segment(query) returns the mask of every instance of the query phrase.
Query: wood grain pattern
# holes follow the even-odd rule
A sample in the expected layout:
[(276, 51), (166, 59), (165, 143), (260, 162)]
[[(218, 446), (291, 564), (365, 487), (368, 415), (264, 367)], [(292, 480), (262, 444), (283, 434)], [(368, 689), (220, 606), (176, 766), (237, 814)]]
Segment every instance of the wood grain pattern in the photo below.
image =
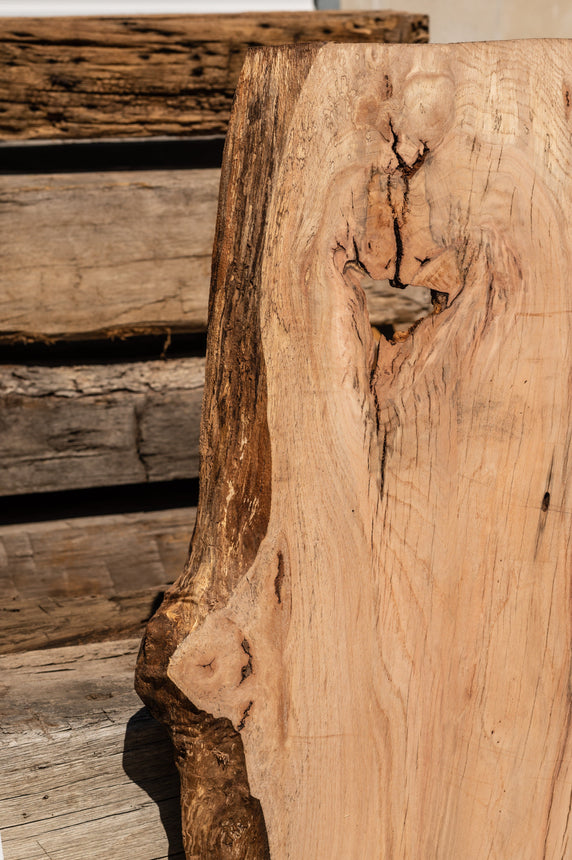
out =
[(163, 582), (160, 587), (137, 589), (111, 596), (101, 595), (86, 595), (65, 600), (48, 597), (39, 601), (25, 598), (12, 601), (9, 605), (0, 609), (0, 655), (95, 642), (118, 641), (142, 635), (146, 623), (161, 601), (162, 594), (171, 583)]
[(379, 41), (416, 42), (427, 41), (428, 16), (393, 12), (342, 13), (332, 11), (303, 13), (253, 13), (226, 15), (47, 18), (0, 19), (0, 138), (7, 140), (213, 134), (225, 133), (234, 91), (247, 48), (256, 45), (275, 45), (304, 41)]
[(206, 331), (209, 283), (220, 171), (214, 169), (101, 173), (0, 177), (0, 253), (2, 257), (0, 304), (2, 335), (13, 339), (40, 340), (134, 334), (161, 331)]
[[(196, 737), (176, 746), (181, 770), (187, 857), (204, 845), (211, 806), (189, 790), (206, 777), (190, 763), (213, 745), (213, 724), (243, 742), (249, 790), (261, 802), (272, 860), (301, 858), (508, 858), (561, 860), (570, 854), (572, 786), (571, 448), (572, 298), (568, 285), (571, 269), (570, 42), (527, 42), (442, 46), (339, 46), (259, 52), (250, 57), (239, 88), (223, 176), (202, 435), (206, 449), (195, 537), (187, 569), (149, 625), (138, 665), (138, 690), (177, 736)], [(430, 289), (435, 311), (392, 342), (373, 335), (360, 282), (365, 275)], [(250, 316), (237, 350), (228, 350), (237, 307)], [(228, 788), (227, 807), (246, 809), (245, 796)], [(266, 857), (269, 851), (255, 834), (248, 857)], [(221, 422), (220, 391), (238, 410)]]
[[(220, 175), (220, 170), (178, 170), (0, 177), (0, 252), (3, 261), (0, 276), (0, 339), (7, 342), (127, 336), (135, 334), (206, 331), (210, 274)], [(373, 325), (393, 324), (402, 329), (427, 313), (430, 305), (427, 291), (413, 286), (397, 293), (384, 282), (370, 280), (365, 287)]]
[(0, 705), (0, 772), (0, 816), (5, 860), (82, 860), (123, 860), (134, 853), (141, 860), (178, 860), (183, 858), (179, 819), (179, 785), (168, 738), (164, 730), (142, 708), (132, 688), (133, 669), (139, 642), (133, 639), (125, 642), (67, 648), (0, 657), (1, 688)]
[(0, 604), (7, 607), (12, 601), (27, 598), (41, 600), (48, 598), (67, 600), (88, 595), (112, 596), (143, 587), (148, 588), (157, 587), (179, 574), (186, 559), (189, 541), (194, 526), (196, 511), (192, 506), (158, 511), (72, 518), (64, 520), (0, 526)]
[[(206, 331), (211, 261), (217, 209), (220, 171), (215, 169), (28, 176), (5, 176), (0, 178), (0, 339), (5, 341), (75, 339), (154, 333)], [(428, 291), (413, 287), (396, 293), (385, 282), (371, 281), (366, 286), (371, 319), (375, 325), (393, 324), (402, 329), (429, 311)]]
[(163, 361), (69, 367), (5, 366), (0, 370), (0, 494), (5, 495), (189, 478), (197, 475), (199, 422), (203, 388), (204, 358), (186, 358)]
[(0, 527), (0, 654), (65, 645), (124, 638), (141, 634), (145, 623), (164, 591), (183, 570), (195, 519), (194, 507), (134, 514), (110, 515)]

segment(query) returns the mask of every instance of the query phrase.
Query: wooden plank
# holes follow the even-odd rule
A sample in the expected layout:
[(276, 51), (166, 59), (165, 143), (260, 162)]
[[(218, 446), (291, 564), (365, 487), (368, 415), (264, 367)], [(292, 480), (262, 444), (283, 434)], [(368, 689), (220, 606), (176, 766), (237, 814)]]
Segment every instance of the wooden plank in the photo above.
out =
[(13, 601), (8, 607), (0, 608), (0, 654), (8, 654), (70, 645), (126, 639), (142, 635), (146, 623), (160, 602), (168, 583), (163, 583), (161, 588), (138, 589), (128, 593), (111, 596), (94, 595), (64, 600), (53, 598), (46, 598), (39, 601), (23, 599)]
[[(532, 40), (443, 46), (325, 46), (251, 53), (244, 69), (227, 142), (213, 270), (209, 350), (201, 437), (211, 456), (202, 463), (200, 502), (190, 564), (149, 624), (138, 667), (138, 689), (179, 739), (185, 847), (201, 857), (206, 840), (220, 839), (219, 810), (246, 822), (232, 849), (268, 856), (260, 829), (264, 820), (272, 860), (344, 858), (512, 858), (558, 860), (571, 857), (572, 837), (572, 398), (572, 253), (572, 151), (570, 145), (572, 42)], [(424, 286), (434, 292), (434, 312), (395, 342), (374, 337), (355, 270)], [(223, 785), (205, 752), (221, 739), (212, 727), (231, 720), (225, 739), (242, 741), (228, 767), (237, 767), (239, 791)]]
[(72, 644), (124, 638), (142, 634), (144, 625), (157, 605), (163, 592), (180, 574), (187, 559), (189, 542), (195, 519), (195, 508), (185, 508), (144, 513), (104, 516), (0, 527), (0, 654)]
[(0, 703), (0, 823), (5, 860), (86, 860), (121, 860), (134, 854), (141, 860), (184, 860), (179, 823), (179, 784), (168, 739), (163, 729), (145, 712), (133, 690), (133, 669), (139, 643), (137, 639), (125, 641), (0, 657), (1, 690)]
[[(220, 170), (183, 170), (59, 175), (9, 176), (0, 177), (0, 337), (6, 341), (92, 338), (156, 332), (206, 331), (211, 258), (218, 198)], [(364, 283), (373, 324), (393, 324), (401, 329), (427, 313), (430, 302), (428, 292), (422, 288), (392, 289), (387, 283), (365, 278)]]
[(142, 635), (146, 623), (159, 603), (169, 583), (163, 583), (161, 588), (140, 589), (124, 594), (118, 594), (111, 597), (99, 595), (79, 597), (66, 600), (47, 598), (38, 601), (23, 599), (13, 601), (9, 606), (0, 608), (0, 655), (70, 645), (126, 639)]
[(57, 338), (110, 336), (165, 331), (202, 331), (206, 329), (211, 260), (220, 170), (182, 170), (0, 177), (0, 253), (2, 261), (0, 276), (0, 333), (14, 339), (45, 340)]
[(327, 11), (304, 13), (250, 13), (235, 15), (155, 16), (98, 18), (90, 17), (40, 19), (24, 18), (0, 19), (0, 137), (7, 140), (209, 134), (225, 133), (234, 90), (247, 48), (254, 45), (276, 45), (301, 41), (400, 42), (427, 41), (428, 16), (393, 12), (344, 13)]
[(204, 358), (186, 358), (162, 361), (72, 367), (6, 366), (0, 370), (0, 495), (191, 478), (198, 474), (199, 422), (204, 374)]
[(110, 597), (140, 588), (158, 587), (179, 575), (185, 561), (195, 520), (195, 508), (187, 507), (159, 511), (75, 518), (55, 521), (0, 526), (0, 606), (7, 607), (14, 601), (26, 598), (37, 600), (51, 599), (62, 600), (93, 595)]

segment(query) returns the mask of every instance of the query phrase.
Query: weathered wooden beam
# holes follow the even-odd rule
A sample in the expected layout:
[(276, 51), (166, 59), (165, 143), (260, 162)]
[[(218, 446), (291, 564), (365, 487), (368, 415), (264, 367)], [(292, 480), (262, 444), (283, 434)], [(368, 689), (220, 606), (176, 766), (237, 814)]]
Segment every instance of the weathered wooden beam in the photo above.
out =
[[(0, 178), (0, 341), (73, 339), (154, 333), (206, 331), (212, 247), (214, 237), (220, 173), (219, 169), (24, 176), (7, 176)], [(372, 323), (405, 327), (429, 311), (428, 291), (411, 287), (407, 291), (394, 290), (385, 283), (372, 282), (366, 287)]]
[(110, 336), (173, 331), (204, 331), (206, 327), (210, 273), (220, 170), (154, 171), (0, 177), (0, 252), (3, 258), (0, 273), (0, 335), (9, 339), (40, 340)]
[(195, 508), (184, 508), (133, 514), (112, 515), (0, 527), (0, 654), (72, 644), (124, 638), (142, 634), (144, 625), (156, 607), (164, 590), (179, 576), (187, 559), (189, 542), (195, 519)]
[[(149, 624), (138, 667), (137, 689), (178, 740), (186, 856), (216, 856), (224, 838), (220, 820), (237, 824), (226, 856), (293, 860), (517, 857), (558, 860), (570, 854), (572, 763), (572, 561), (571, 351), (572, 336), (572, 155), (570, 133), (572, 42), (536, 41), (436, 46), (326, 46), (256, 52), (249, 57), (239, 85), (222, 174), (202, 428), (201, 496), (191, 556), (186, 570)], [(372, 331), (360, 282), (365, 274), (431, 290), (434, 312), (397, 339), (378, 338)], [(236, 780), (225, 783), (213, 759), (223, 740)]]
[(155, 511), (73, 518), (64, 520), (0, 526), (0, 604), (8, 607), (12, 601), (27, 598), (37, 600), (51, 598), (64, 600), (91, 595), (113, 596), (140, 588), (154, 587), (170, 581), (174, 572), (180, 573), (187, 556), (188, 545), (195, 521), (195, 508), (188, 507)]
[(133, 689), (132, 678), (139, 640), (124, 641), (0, 657), (2, 692), (0, 699), (0, 785), (1, 835), (5, 860), (86, 860), (123, 860), (130, 855), (142, 860), (183, 860), (180, 827), (178, 780), (166, 732), (142, 709)]
[(204, 375), (204, 358), (185, 359), (74, 367), (6, 366), (0, 369), (0, 495), (4, 495), (191, 478), (198, 474), (199, 423)]
[(0, 654), (9, 654), (86, 643), (114, 641), (141, 636), (147, 621), (160, 603), (165, 590), (170, 583), (162, 583), (160, 588), (137, 589), (112, 596), (97, 595), (72, 598), (66, 600), (48, 597), (40, 600), (20, 599), (0, 608)]
[(225, 133), (234, 90), (247, 48), (257, 45), (275, 45), (304, 41), (381, 42), (427, 42), (428, 16), (394, 12), (325, 12), (301, 13), (252, 13), (230, 15), (46, 18), (0, 18), (0, 138), (11, 140), (210, 134)]

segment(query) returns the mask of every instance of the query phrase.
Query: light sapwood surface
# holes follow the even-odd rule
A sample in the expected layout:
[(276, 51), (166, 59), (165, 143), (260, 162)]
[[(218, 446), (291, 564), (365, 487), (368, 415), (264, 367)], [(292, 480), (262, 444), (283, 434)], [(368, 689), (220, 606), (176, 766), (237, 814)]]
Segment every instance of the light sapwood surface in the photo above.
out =
[[(228, 855), (285, 860), (337, 858), (559, 860), (570, 855), (572, 778), (571, 495), (572, 262), (571, 43), (536, 41), (435, 46), (323, 46), (251, 54), (239, 85), (221, 184), (221, 213), (214, 257), (212, 312), (202, 431), (203, 458), (197, 528), (188, 568), (149, 625), (138, 668), (138, 690), (177, 735), (187, 855), (221, 843), (220, 809), (244, 824)], [(378, 340), (372, 332), (360, 282), (365, 275), (433, 289), (434, 312), (400, 338)], [(207, 756), (220, 736), (243, 743), (227, 766), (236, 770), (235, 790), (223, 783)], [(217, 785), (213, 796), (196, 786)]]

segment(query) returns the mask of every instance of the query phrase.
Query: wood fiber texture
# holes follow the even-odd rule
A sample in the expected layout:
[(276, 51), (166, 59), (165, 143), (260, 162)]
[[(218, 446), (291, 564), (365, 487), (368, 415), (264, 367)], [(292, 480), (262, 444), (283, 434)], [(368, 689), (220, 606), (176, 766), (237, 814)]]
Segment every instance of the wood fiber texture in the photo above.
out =
[[(219, 169), (163, 171), (132, 171), (1, 177), (0, 184), (0, 342), (68, 340), (156, 333), (207, 331), (208, 297), (220, 175)], [(386, 283), (372, 280), (365, 285), (371, 322), (405, 327), (426, 314), (430, 303), (426, 289), (412, 287), (404, 291), (388, 290)]]
[[(214, 259), (201, 450), (201, 492), (191, 553), (186, 569), (148, 626), (137, 668), (137, 689), (152, 711), (170, 727), (181, 777), (186, 857), (342, 860), (419, 859), (563, 860), (572, 850), (571, 543), (571, 356), (572, 44), (563, 40), (440, 46), (329, 45), (251, 53), (239, 84), (225, 157)], [(371, 330), (362, 283), (367, 278), (426, 287), (434, 312), (390, 342)]]
[(5, 339), (28, 340), (72, 339), (168, 331), (204, 331), (206, 326), (208, 295), (220, 170), (129, 171), (23, 176), (2, 176), (0, 180), (0, 251), (2, 258), (0, 305), (0, 333)]
[(141, 706), (131, 686), (139, 641), (133, 639), (123, 642), (64, 648), (0, 657), (0, 772), (0, 802), (3, 852), (6, 860), (105, 860), (135, 856), (142, 860), (183, 860), (179, 819), (179, 786), (168, 735)]
[(99, 516), (4, 526), (0, 526), (0, 654), (95, 641), (126, 638), (140, 635), (146, 622), (160, 601), (162, 594), (180, 574), (188, 554), (189, 537), (195, 522), (195, 508), (176, 508), (163, 511)]
[(394, 12), (322, 12), (304, 13), (250, 13), (234, 15), (140, 16), (135, 17), (11, 18), (0, 19), (0, 138), (7, 140), (108, 138), (112, 137), (209, 135), (225, 133), (236, 84), (247, 49), (257, 45), (276, 45), (304, 41), (371, 42), (425, 42), (428, 36), (428, 16)]
[(182, 358), (170, 360), (66, 367), (7, 365), (0, 369), (0, 495), (7, 495), (193, 478), (198, 474), (199, 419), (203, 392), (205, 358)]

